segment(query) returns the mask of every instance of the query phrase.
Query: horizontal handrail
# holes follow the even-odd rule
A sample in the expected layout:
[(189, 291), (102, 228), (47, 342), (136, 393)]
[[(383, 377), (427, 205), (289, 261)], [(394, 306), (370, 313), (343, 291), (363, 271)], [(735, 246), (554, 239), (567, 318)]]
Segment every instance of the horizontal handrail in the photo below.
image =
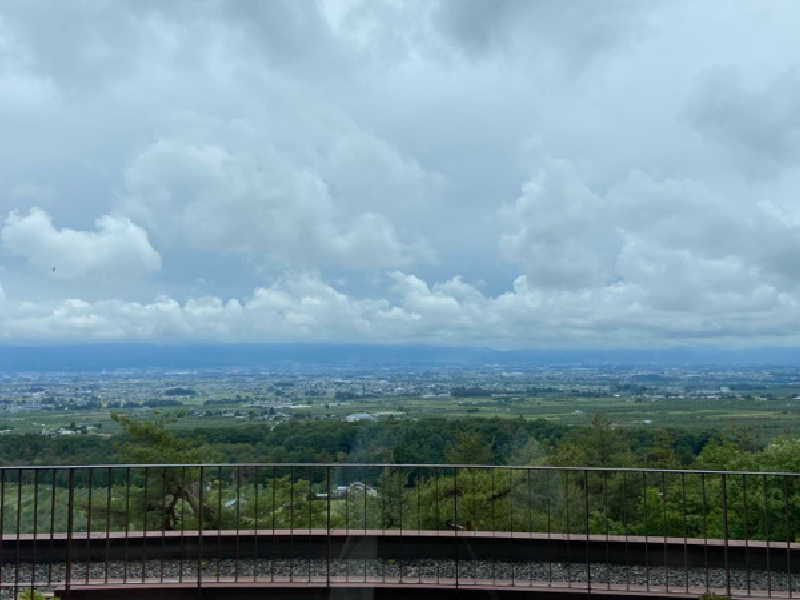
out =
[(49, 471), (55, 470), (145, 468), (289, 468), (324, 469), (328, 468), (363, 469), (369, 468), (440, 469), (469, 469), (535, 471), (605, 472), (610, 473), (662, 473), (666, 474), (774, 476), (799, 477), (800, 472), (774, 471), (746, 471), (691, 469), (671, 469), (628, 467), (595, 467), (539, 465), (495, 465), (460, 463), (301, 463), (291, 462), (269, 463), (250, 463), (122, 463), (79, 465), (12, 465), (0, 466), (0, 470)]

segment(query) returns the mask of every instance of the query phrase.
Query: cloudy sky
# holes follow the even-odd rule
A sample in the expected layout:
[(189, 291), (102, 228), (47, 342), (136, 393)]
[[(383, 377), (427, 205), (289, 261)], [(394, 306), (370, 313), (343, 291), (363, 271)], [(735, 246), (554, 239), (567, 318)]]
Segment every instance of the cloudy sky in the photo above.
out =
[(0, 339), (3, 343), (85, 341), (265, 341), (405, 342), (513, 347), (653, 347), (677, 344), (800, 346), (800, 4), (793, 1), (762, 2), (494, 0), (371, 0), (235, 2), (48, 2), (5, 0), (0, 5)]

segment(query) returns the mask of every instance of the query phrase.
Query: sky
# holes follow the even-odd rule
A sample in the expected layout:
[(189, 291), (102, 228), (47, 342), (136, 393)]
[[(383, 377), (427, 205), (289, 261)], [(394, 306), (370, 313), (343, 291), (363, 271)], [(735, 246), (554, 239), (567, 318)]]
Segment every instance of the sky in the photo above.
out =
[(523, 348), (800, 345), (800, 3), (789, 1), (480, 0), (136, 1), (49, 2), (5, 0), (0, 4), (0, 343), (165, 342), (333, 342), (433, 344)]

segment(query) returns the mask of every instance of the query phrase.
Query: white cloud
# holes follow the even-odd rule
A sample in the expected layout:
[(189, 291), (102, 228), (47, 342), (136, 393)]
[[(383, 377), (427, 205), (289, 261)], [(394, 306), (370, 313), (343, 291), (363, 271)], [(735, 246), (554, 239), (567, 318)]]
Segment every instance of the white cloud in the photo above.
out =
[(164, 245), (187, 244), (196, 250), (238, 254), (257, 260), (266, 257), (274, 263), (305, 267), (316, 265), (363, 269), (405, 266), (419, 259), (427, 260), (431, 252), (424, 243), (403, 243), (389, 220), (379, 213), (361, 210), (349, 211), (334, 200), (326, 182), (310, 169), (299, 166), (268, 146), (257, 151), (235, 152), (216, 145), (197, 145), (174, 140), (159, 140), (140, 154), (126, 172), (126, 192), (123, 202), (124, 210), (145, 222)]
[(24, 257), (30, 265), (39, 270), (49, 272), (57, 279), (92, 278), (112, 279), (137, 277), (160, 270), (162, 262), (159, 254), (150, 244), (146, 231), (126, 218), (106, 215), (95, 220), (96, 231), (81, 231), (67, 228), (55, 229), (48, 213), (33, 207), (26, 216), (13, 211), (7, 216), (0, 231), (0, 239), (4, 248), (12, 254)]
[[(698, 2), (560, 1), (342, 0), (327, 3), (280, 0), (253, 6), (214, 2), (30, 3), (11, 0), (0, 5), (0, 273), (5, 289), (0, 328), (5, 339), (138, 339), (423, 341), (507, 345), (671, 343), (675, 339), (732, 340), (745, 344), (795, 335), (800, 274), (800, 184), (798, 118), (800, 47), (795, 29), (800, 5), (738, 2), (714, 6)], [(554, 158), (530, 157), (530, 138)]]
[(614, 278), (614, 259), (621, 247), (620, 235), (615, 229), (615, 222), (603, 199), (594, 194), (579, 178), (573, 166), (566, 161), (548, 159), (544, 168), (524, 185), (522, 192), (514, 204), (501, 210), (501, 218), (509, 224), (509, 230), (500, 237), (500, 248), (506, 257), (524, 265), (527, 275), (539, 285), (571, 288), (609, 284)]
[(505, 257), (523, 267), (530, 283), (540, 287), (565, 290), (602, 288), (622, 284), (640, 287), (654, 307), (676, 306), (688, 311), (709, 306), (725, 310), (716, 304), (725, 300), (735, 304), (752, 302), (754, 295), (796, 293), (799, 264), (793, 258), (800, 254), (800, 223), (784, 210), (778, 210), (774, 202), (759, 202), (737, 189), (719, 191), (692, 180), (656, 180), (640, 172), (633, 172), (601, 193), (592, 190), (569, 161), (544, 159), (540, 171), (524, 185), (519, 199), (499, 211), (507, 231), (500, 237), (500, 247)]
[(737, 295), (728, 292), (700, 297), (700, 309), (687, 310), (681, 303), (654, 302), (648, 290), (637, 284), (616, 284), (594, 289), (556, 291), (534, 287), (525, 275), (516, 278), (510, 290), (490, 297), (458, 277), (431, 285), (413, 274), (392, 272), (395, 298), (356, 298), (310, 274), (284, 277), (270, 286), (257, 288), (246, 298), (193, 297), (182, 303), (165, 296), (148, 303), (108, 300), (91, 302), (75, 299), (53, 302), (8, 302), (0, 318), (0, 338), (12, 340), (124, 340), (274, 342), (299, 341), (422, 342), (464, 344), (486, 344), (503, 347), (637, 346), (668, 338), (671, 343), (735, 341), (746, 337), (758, 343), (800, 343), (792, 325), (800, 315), (800, 295), (759, 289)]

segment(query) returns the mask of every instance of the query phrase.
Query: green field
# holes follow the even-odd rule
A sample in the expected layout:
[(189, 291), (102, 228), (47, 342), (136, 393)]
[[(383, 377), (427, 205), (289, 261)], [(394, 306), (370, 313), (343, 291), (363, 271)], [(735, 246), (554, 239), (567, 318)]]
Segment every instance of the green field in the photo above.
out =
[[(169, 427), (186, 431), (197, 428), (234, 428), (244, 424), (263, 423), (267, 424), (282, 420), (341, 420), (352, 413), (368, 413), (380, 419), (390, 419), (495, 417), (514, 419), (543, 419), (570, 426), (588, 425), (595, 414), (604, 414), (618, 427), (672, 427), (688, 429), (709, 428), (752, 427), (761, 439), (766, 440), (782, 434), (800, 435), (800, 400), (793, 400), (795, 391), (770, 389), (749, 392), (747, 396), (723, 396), (715, 398), (673, 396), (662, 398), (577, 394), (553, 392), (492, 397), (441, 397), (399, 396), (338, 401), (318, 397), (295, 400), (292, 407), (247, 406), (253, 401), (244, 397), (241, 402), (218, 404), (215, 396), (202, 394), (181, 400), (184, 416)], [(93, 433), (103, 435), (119, 433), (119, 427), (110, 417), (111, 409), (19, 412), (6, 414), (0, 421), (0, 428), (18, 433), (39, 432), (44, 427), (53, 431), (72, 424), (94, 426)], [(124, 413), (147, 417), (154, 408), (125, 408)], [(181, 409), (171, 407), (163, 410), (175, 413)]]

